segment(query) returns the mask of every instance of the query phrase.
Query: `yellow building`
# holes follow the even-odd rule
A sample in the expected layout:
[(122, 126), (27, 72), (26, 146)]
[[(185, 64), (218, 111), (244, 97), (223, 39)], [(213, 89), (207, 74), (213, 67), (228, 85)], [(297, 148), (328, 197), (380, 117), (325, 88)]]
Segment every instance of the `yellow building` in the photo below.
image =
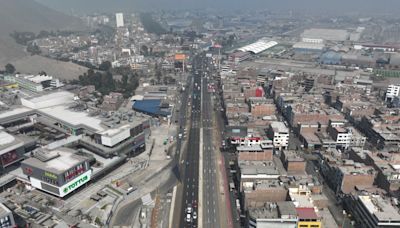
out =
[(296, 208), (297, 213), (298, 217), (298, 223), (297, 227), (300, 228), (322, 228), (322, 224), (321, 219), (316, 213), (314, 209), (315, 208), (307, 208), (303, 207), (305, 208)]

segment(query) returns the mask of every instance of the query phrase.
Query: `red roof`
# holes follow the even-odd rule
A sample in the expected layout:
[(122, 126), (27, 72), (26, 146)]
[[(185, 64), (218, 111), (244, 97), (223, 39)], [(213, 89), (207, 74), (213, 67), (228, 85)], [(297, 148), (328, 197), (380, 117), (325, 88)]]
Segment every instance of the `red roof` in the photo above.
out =
[(301, 219), (318, 219), (318, 217), (314, 210), (314, 208), (296, 208), (297, 214), (300, 220)]

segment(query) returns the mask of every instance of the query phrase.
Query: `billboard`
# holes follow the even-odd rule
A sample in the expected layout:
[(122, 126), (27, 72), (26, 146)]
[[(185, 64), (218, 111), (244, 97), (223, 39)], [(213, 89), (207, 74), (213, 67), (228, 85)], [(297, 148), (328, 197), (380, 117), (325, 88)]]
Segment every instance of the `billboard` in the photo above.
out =
[(2, 154), (0, 158), (1, 158), (1, 160), (3, 167), (5, 167), (9, 165), (18, 160), (18, 156), (16, 151), (14, 150), (7, 153), (3, 154)]
[(184, 61), (186, 59), (186, 55), (185, 54), (177, 53), (179, 54), (175, 54), (175, 61)]
[(44, 182), (38, 179), (32, 177), (30, 178), (30, 182), (33, 187), (37, 188), (60, 197), (64, 197), (90, 181), (92, 172), (93, 171), (89, 170), (88, 171), (80, 175), (67, 183), (60, 187)]

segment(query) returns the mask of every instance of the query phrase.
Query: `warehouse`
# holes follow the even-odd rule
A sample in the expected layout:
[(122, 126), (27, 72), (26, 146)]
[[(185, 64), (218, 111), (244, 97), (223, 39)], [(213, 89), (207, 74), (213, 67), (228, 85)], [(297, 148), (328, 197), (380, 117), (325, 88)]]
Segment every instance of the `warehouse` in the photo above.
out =
[(337, 29), (323, 29), (311, 28), (313, 29), (308, 29), (304, 31), (301, 35), (301, 38), (306, 39), (321, 39), (327, 41), (345, 41), (349, 39), (349, 32), (345, 30)]
[(267, 41), (263, 39), (260, 40), (256, 42), (245, 46), (238, 49), (238, 51), (246, 52), (250, 52), (254, 54), (258, 54), (267, 50), (277, 45), (278, 43), (274, 41)]
[(318, 54), (322, 53), (325, 47), (324, 44), (320, 43), (311, 43), (299, 42), (293, 45), (293, 49), (296, 53), (303, 54)]
[(340, 53), (332, 51), (328, 51), (328, 52), (323, 53), (320, 58), (320, 61), (318, 61), (322, 64), (331, 65), (337, 65), (341, 64), (341, 60), (342, 56)]

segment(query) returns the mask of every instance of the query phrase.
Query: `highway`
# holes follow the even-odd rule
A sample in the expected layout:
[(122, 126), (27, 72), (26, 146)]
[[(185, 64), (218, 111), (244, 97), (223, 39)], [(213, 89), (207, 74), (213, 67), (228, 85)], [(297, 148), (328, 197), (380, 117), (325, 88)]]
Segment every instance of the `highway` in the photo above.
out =
[[(180, 210), (175, 210), (180, 214), (179, 227), (197, 227), (197, 219), (192, 218), (194, 212), (198, 213), (197, 208), (198, 201), (199, 167), (200, 132), (201, 122), (201, 90), (199, 89), (201, 81), (200, 75), (195, 75), (190, 85), (189, 91), (191, 91), (191, 95), (187, 105), (191, 107), (190, 120), (188, 139), (188, 145), (181, 157), (181, 165), (180, 172), (181, 176), (182, 194)], [(187, 209), (190, 206), (192, 210), (189, 221), (187, 221)]]
[[(203, 227), (206, 228), (217, 228), (221, 227), (219, 211), (218, 196), (220, 192), (219, 186), (217, 181), (216, 154), (216, 148), (214, 148), (213, 141), (215, 137), (213, 136), (214, 132), (213, 114), (212, 93), (208, 91), (208, 85), (209, 81), (207, 76), (202, 78), (202, 116), (203, 148), (203, 171), (202, 175), (203, 179)], [(206, 72), (209, 74), (211, 72)]]

